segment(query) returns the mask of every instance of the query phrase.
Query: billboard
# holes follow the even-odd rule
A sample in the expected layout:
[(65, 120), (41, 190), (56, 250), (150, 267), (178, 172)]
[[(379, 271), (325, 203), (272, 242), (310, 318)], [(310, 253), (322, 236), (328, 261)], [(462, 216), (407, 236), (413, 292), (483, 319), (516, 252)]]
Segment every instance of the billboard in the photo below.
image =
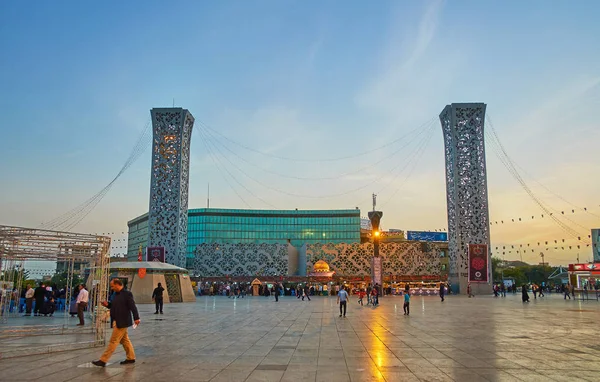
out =
[(485, 244), (469, 244), (468, 249), (468, 257), (469, 261), (468, 266), (468, 282), (477, 282), (486, 283), (489, 281), (488, 276), (488, 246)]
[(147, 247), (147, 261), (154, 261), (165, 262), (165, 248), (163, 247)]
[(407, 240), (412, 241), (423, 241), (444, 242), (448, 242), (448, 234), (445, 232), (437, 232), (415, 231), (407, 231)]

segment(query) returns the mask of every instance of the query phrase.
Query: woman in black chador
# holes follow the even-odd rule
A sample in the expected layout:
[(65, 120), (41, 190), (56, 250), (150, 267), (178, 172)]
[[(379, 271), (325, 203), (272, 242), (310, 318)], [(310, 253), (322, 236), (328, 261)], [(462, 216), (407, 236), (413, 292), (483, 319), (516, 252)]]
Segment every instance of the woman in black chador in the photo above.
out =
[(522, 301), (525, 302), (529, 302), (529, 296), (527, 290), (527, 286), (525, 283), (522, 287)]

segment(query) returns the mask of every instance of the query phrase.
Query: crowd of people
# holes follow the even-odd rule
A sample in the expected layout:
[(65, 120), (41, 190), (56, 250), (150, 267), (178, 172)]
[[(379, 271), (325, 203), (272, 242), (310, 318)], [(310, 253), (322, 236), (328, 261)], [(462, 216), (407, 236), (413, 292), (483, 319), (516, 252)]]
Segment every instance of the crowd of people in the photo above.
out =
[[(89, 294), (84, 284), (74, 287), (71, 294), (69, 289), (64, 287), (59, 288), (56, 284), (51, 285), (41, 281), (36, 288), (29, 283), (19, 290), (16, 287), (9, 291), (0, 294), (0, 298), (4, 299), (8, 306), (8, 313), (21, 314), (25, 317), (38, 316), (52, 317), (56, 312), (68, 310), (72, 317), (77, 316), (80, 318), (80, 324), (83, 325), (83, 312), (87, 310), (87, 306), (89, 298)], [(70, 295), (70, 301), (67, 305), (67, 296)]]

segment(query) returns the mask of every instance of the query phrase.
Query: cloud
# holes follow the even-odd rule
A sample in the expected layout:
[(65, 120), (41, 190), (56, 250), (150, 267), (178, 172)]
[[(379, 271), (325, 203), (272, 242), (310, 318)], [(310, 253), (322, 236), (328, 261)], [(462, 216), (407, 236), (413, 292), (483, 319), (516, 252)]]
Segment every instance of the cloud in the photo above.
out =
[(588, 76), (574, 79), (555, 87), (552, 91), (548, 92), (549, 96), (540, 100), (530, 113), (520, 119), (512, 126), (511, 130), (520, 132), (515, 136), (515, 140), (523, 142), (533, 138), (536, 138), (546, 133), (550, 130), (557, 129), (562, 130), (566, 126), (570, 131), (578, 122), (577, 118), (581, 115), (576, 115), (575, 111), (580, 112), (579, 107), (583, 103), (593, 102), (598, 106), (596, 101), (589, 97), (589, 93), (599, 90), (600, 84), (600, 76)]
[[(381, 139), (386, 140), (391, 134), (397, 134), (398, 124), (402, 122), (416, 126), (431, 116), (431, 107), (438, 104), (442, 105), (446, 102), (441, 94), (452, 82), (452, 76), (447, 75), (459, 67), (458, 63), (463, 61), (464, 57), (455, 50), (448, 52), (434, 51), (430, 49), (436, 37), (440, 15), (443, 9), (443, 0), (429, 3), (417, 25), (407, 24), (405, 15), (399, 15), (393, 22), (374, 72), (355, 97), (355, 103), (359, 108), (383, 118), (388, 125), (386, 130), (382, 131)], [(439, 60), (440, 55), (445, 57), (443, 63)]]

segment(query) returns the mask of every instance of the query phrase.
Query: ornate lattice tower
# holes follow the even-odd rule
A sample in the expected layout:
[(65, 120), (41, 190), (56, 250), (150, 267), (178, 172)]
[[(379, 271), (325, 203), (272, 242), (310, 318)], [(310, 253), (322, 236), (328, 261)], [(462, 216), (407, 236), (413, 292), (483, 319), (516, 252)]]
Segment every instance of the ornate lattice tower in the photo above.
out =
[(461, 293), (466, 293), (467, 288), (469, 267), (468, 252), (469, 244), (487, 244), (487, 283), (472, 283), (473, 293), (489, 293), (491, 289), (490, 279), (491, 275), (490, 241), (487, 178), (484, 138), (484, 125), (486, 105), (482, 103), (454, 103), (445, 107), (440, 115), (440, 119), (444, 137), (445, 151), (448, 227), (449, 243), (449, 281), (454, 285), (459, 285)]
[(191, 134), (195, 119), (187, 109), (177, 108), (153, 108), (151, 112), (153, 129), (152, 168), (148, 222), (149, 224), (148, 247), (165, 247), (165, 262), (181, 267), (186, 267), (187, 226), (188, 220), (188, 194)]

